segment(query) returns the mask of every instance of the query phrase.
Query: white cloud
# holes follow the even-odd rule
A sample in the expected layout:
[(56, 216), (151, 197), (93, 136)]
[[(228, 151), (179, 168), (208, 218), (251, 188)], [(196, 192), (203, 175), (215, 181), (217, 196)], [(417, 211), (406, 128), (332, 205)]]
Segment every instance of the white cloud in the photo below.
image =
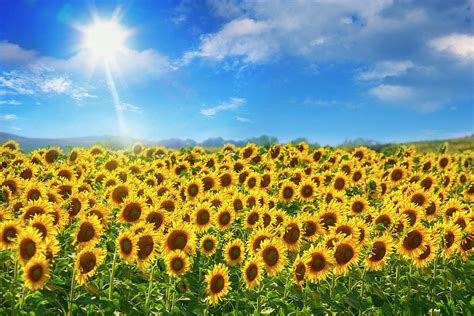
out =
[(243, 105), (246, 103), (246, 99), (242, 98), (237, 98), (233, 97), (227, 102), (225, 102), (218, 105), (216, 107), (201, 109), (200, 113), (205, 116), (211, 117), (212, 116), (216, 115), (218, 112), (223, 111), (234, 110)]
[(14, 114), (6, 114), (4, 115), (0, 115), (0, 121), (12, 121), (18, 119), (18, 117)]
[(378, 80), (383, 79), (387, 77), (396, 77), (404, 74), (410, 69), (414, 67), (414, 65), (411, 61), (407, 60), (408, 61), (385, 61), (376, 63), (373, 69), (369, 71), (363, 72), (358, 76), (358, 79), (366, 81), (369, 80)]
[(370, 89), (369, 93), (381, 100), (389, 102), (398, 101), (403, 101), (408, 99), (412, 97), (414, 93), (412, 88), (404, 86), (398, 85), (393, 85), (383, 84)]
[(244, 117), (238, 116), (234, 117), (236, 118), (236, 120), (240, 121), (238, 122), (249, 123), (253, 121), (249, 119)]
[(432, 91), (421, 88), (417, 88), (401, 85), (382, 84), (368, 90), (370, 94), (385, 103), (406, 108), (414, 109), (419, 112), (425, 113), (432, 112), (439, 109), (443, 103), (450, 101), (446, 96), (440, 97), (433, 95)]
[(96, 98), (88, 90), (75, 84), (65, 75), (52, 70), (52, 69), (40, 64), (34, 64), (27, 67), (22, 67), (11, 71), (0, 73), (0, 88), (6, 89), (4, 94), (15, 94), (33, 96), (41, 94), (57, 94), (66, 95), (77, 101), (80, 101), (86, 98)]
[(429, 41), (428, 46), (438, 51), (447, 53), (455, 56), (461, 59), (474, 59), (474, 35), (461, 34), (453, 33), (448, 35), (435, 38)]
[(4, 41), (0, 41), (0, 64), (9, 65), (16, 65), (28, 63), (34, 59), (37, 55), (35, 51), (22, 49), (20, 46)]
[(0, 100), (0, 105), (21, 105), (21, 102), (14, 100)]
[(132, 105), (128, 103), (120, 103), (115, 106), (116, 110), (120, 112), (128, 112), (141, 113), (141, 109), (137, 106)]

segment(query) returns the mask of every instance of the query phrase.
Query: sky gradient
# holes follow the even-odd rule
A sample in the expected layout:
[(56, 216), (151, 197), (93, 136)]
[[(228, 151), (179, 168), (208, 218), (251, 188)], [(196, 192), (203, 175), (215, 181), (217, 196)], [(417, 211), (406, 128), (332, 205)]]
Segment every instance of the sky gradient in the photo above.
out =
[[(0, 2), (0, 131), (31, 137), (70, 137), (124, 134), (143, 139), (191, 138), (197, 141), (219, 136), (228, 139), (244, 139), (264, 134), (275, 136), (283, 142), (303, 136), (312, 142), (334, 145), (358, 137), (370, 138), (382, 142), (391, 142), (458, 137), (472, 134), (474, 129), (474, 1), (340, 1), (230, 1), (49, 1), (19, 0)], [(83, 28), (92, 23), (95, 16), (105, 21), (114, 17), (129, 34), (124, 47), (111, 59), (95, 59), (84, 46)]]

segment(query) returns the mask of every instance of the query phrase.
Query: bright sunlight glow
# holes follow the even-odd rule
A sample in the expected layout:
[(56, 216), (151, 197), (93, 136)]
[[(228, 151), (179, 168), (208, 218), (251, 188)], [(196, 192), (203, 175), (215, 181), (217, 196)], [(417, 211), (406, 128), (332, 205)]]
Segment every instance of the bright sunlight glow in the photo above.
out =
[(91, 53), (98, 57), (106, 59), (113, 59), (119, 51), (123, 48), (129, 32), (114, 20), (106, 21), (98, 20), (85, 28), (83, 32), (84, 34), (83, 47), (91, 51)]

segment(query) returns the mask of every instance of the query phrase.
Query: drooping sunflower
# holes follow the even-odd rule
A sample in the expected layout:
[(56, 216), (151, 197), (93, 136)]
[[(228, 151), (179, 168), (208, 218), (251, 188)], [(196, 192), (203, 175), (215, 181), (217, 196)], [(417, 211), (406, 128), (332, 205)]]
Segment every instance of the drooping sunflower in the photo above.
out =
[(196, 247), (196, 240), (195, 234), (192, 228), (189, 224), (184, 223), (180, 223), (173, 227), (169, 229), (169, 230), (165, 237), (162, 245), (163, 249), (163, 253), (167, 253), (174, 250), (182, 250), (187, 253), (191, 255), (195, 253)]
[(209, 270), (205, 277), (205, 282), (207, 285), (206, 290), (208, 294), (208, 298), (211, 305), (218, 303), (220, 299), (222, 299), (229, 292), (231, 283), (230, 282), (228, 272), (228, 268), (223, 264), (215, 264), (212, 270)]
[(293, 270), (293, 281), (299, 288), (303, 288), (304, 280), (305, 280), (306, 272), (307, 268), (304, 260), (298, 255), (295, 259), (293, 263), (292, 272)]
[(411, 258), (415, 258), (419, 256), (423, 251), (423, 245), (427, 238), (427, 233), (425, 227), (418, 225), (409, 230), (399, 244), (398, 249), (399, 253), (400, 253), (406, 257)]
[(365, 258), (365, 266), (370, 270), (376, 271), (382, 269), (385, 265), (387, 261), (392, 250), (393, 246), (389, 238), (385, 237), (379, 237), (370, 241), (371, 253)]
[(315, 241), (322, 232), (322, 228), (317, 216), (310, 213), (304, 213), (300, 216), (300, 220), (302, 224), (302, 234), (305, 239), (309, 241)]
[(248, 289), (251, 289), (258, 285), (261, 281), (263, 276), (263, 273), (264, 269), (262, 261), (259, 260), (254, 257), (252, 257), (247, 260), (242, 268), (242, 274), (245, 284)]
[(331, 272), (331, 270), (334, 264), (334, 259), (326, 248), (322, 246), (312, 246), (303, 254), (303, 259), (306, 265), (306, 277), (312, 282), (321, 281), (327, 278), (327, 277)]
[(339, 241), (335, 244), (333, 256), (335, 260), (334, 272), (338, 275), (343, 275), (347, 273), (351, 267), (357, 263), (359, 254), (359, 249), (350, 239), (344, 239)]
[(127, 198), (123, 199), (119, 216), (120, 221), (134, 224), (138, 222), (141, 218), (143, 213), (145, 213), (145, 201), (141, 198), (133, 196), (128, 196)]
[(244, 260), (245, 256), (245, 250), (243, 242), (239, 239), (237, 238), (227, 243), (224, 248), (224, 255), (227, 263), (231, 266), (238, 264)]
[(137, 236), (137, 262), (140, 269), (143, 270), (150, 266), (155, 260), (158, 253), (159, 242), (157, 234), (152, 230), (150, 226), (143, 226), (144, 228)]
[(417, 257), (413, 258), (413, 259), (415, 266), (420, 267), (424, 267), (428, 265), (436, 256), (437, 250), (437, 248), (434, 242), (430, 240), (426, 241), (422, 248), (423, 248), (423, 252), (420, 253)]
[(171, 252), (165, 257), (168, 276), (169, 275), (172, 277), (177, 277), (185, 274), (190, 270), (191, 266), (189, 259), (186, 253), (180, 250), (176, 250)]
[(286, 247), (289, 251), (295, 251), (299, 250), (300, 245), (301, 241), (301, 237), (302, 233), (301, 226), (300, 222), (294, 219), (290, 219), (286, 221), (286, 223), (282, 226), (284, 227), (284, 231), (282, 236), (282, 240)]
[(6, 221), (0, 222), (0, 250), (13, 249), (15, 246), (15, 242), (17, 237), (20, 232), (21, 229), (19, 223), (15, 220), (8, 220), (10, 221)]
[(211, 256), (212, 255), (216, 252), (218, 244), (217, 238), (213, 235), (209, 234), (207, 234), (201, 237), (200, 248), (201, 253), (207, 256)]
[(41, 234), (33, 227), (27, 226), (20, 231), (17, 238), (17, 257), (22, 265), (24, 265), (32, 258), (36, 255), (44, 255), (45, 245), (42, 240)]
[(49, 279), (50, 275), (49, 270), (49, 264), (45, 257), (39, 255), (32, 258), (26, 265), (23, 270), (23, 278), (25, 282), (26, 287), (32, 290), (42, 289)]
[(135, 235), (128, 231), (123, 231), (117, 238), (117, 243), (118, 251), (120, 258), (124, 260), (127, 263), (133, 263), (137, 259), (138, 245), (138, 239), (137, 235)]
[(103, 227), (99, 219), (94, 215), (89, 215), (82, 219), (78, 224), (76, 229), (73, 233), (74, 243), (80, 248), (88, 247), (93, 246), (100, 242), (100, 238), (103, 230)]
[(75, 262), (75, 280), (79, 285), (83, 285), (90, 278), (95, 275), (97, 269), (102, 263), (106, 255), (104, 249), (96, 248), (90, 246), (81, 250), (77, 255)]
[(287, 256), (285, 252), (285, 247), (282, 241), (275, 238), (264, 240), (261, 244), (260, 257), (264, 264), (267, 272), (270, 277), (274, 276), (278, 274), (282, 271), (285, 266), (287, 262)]
[(53, 219), (51, 215), (47, 214), (38, 214), (28, 221), (28, 225), (32, 227), (33, 227), (39, 231), (41, 235), (43, 240), (54, 236), (57, 234), (57, 230), (53, 223)]

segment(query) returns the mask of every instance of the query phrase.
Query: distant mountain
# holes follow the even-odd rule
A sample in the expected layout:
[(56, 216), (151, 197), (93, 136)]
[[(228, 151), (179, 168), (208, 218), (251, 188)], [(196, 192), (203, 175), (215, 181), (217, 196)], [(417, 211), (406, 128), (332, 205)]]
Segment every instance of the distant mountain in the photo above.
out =
[(278, 139), (274, 137), (265, 135), (255, 138), (237, 141), (233, 140), (226, 140), (220, 137), (207, 139), (199, 143), (191, 139), (183, 139), (175, 138), (156, 141), (152, 141), (127, 137), (113, 136), (109, 135), (71, 138), (30, 138), (8, 133), (0, 132), (0, 144), (1, 144), (11, 139), (19, 143), (23, 151), (28, 152), (40, 148), (51, 146), (57, 146), (65, 150), (69, 147), (89, 147), (96, 144), (104, 145), (112, 149), (117, 149), (126, 148), (138, 142), (148, 146), (164, 146), (170, 148), (181, 148), (197, 146), (210, 147), (220, 147), (224, 144), (231, 143), (237, 146), (242, 146), (250, 142), (264, 146), (277, 143)]
[[(197, 146), (208, 147), (220, 147), (229, 143), (239, 146), (243, 146), (249, 143), (254, 143), (261, 146), (268, 146), (279, 142), (277, 138), (271, 136), (263, 135), (259, 137), (240, 140), (227, 140), (220, 137), (210, 138), (200, 142), (190, 139), (185, 139), (175, 138), (156, 141), (152, 141), (127, 137), (113, 136), (109, 135), (71, 138), (30, 138), (8, 133), (0, 132), (0, 144), (12, 139), (19, 143), (23, 151), (29, 152), (38, 148), (42, 148), (50, 146), (57, 146), (65, 150), (71, 147), (89, 147), (93, 145), (98, 144), (114, 149), (121, 149), (128, 148), (135, 143), (139, 142), (147, 146), (164, 146), (170, 148), (183, 148)], [(465, 137), (452, 139), (411, 142), (407, 142), (402, 144), (413, 146), (420, 151), (437, 151), (444, 147), (444, 143), (448, 143), (450, 152), (469, 150), (474, 150), (474, 135), (470, 135)], [(380, 143), (370, 139), (357, 138), (353, 140), (347, 140), (338, 147), (350, 150), (359, 146), (365, 146), (381, 152), (387, 151), (394, 151), (401, 145), (390, 143), (386, 144)], [(295, 143), (303, 141), (307, 142), (306, 138), (298, 138), (290, 142)], [(318, 147), (320, 145), (313, 142), (312, 146)]]

